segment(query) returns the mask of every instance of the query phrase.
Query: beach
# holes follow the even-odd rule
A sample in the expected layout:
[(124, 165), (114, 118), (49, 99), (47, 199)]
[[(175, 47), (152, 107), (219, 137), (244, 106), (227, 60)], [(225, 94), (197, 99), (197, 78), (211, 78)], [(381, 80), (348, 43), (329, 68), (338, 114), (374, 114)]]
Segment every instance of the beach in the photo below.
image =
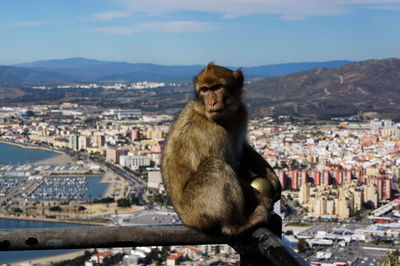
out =
[(53, 165), (51, 166), (60, 165), (69, 165), (74, 163), (71, 157), (65, 153), (57, 152), (59, 154), (55, 156), (48, 159), (43, 160), (33, 163), (36, 165)]
[(15, 266), (22, 266), (35, 265), (39, 266), (43, 265), (52, 265), (52, 262), (60, 262), (60, 261), (73, 259), (79, 256), (84, 255), (85, 250), (81, 250), (75, 251), (71, 250), (71, 253), (67, 253), (54, 256), (51, 256), (34, 259), (18, 262), (9, 264)]

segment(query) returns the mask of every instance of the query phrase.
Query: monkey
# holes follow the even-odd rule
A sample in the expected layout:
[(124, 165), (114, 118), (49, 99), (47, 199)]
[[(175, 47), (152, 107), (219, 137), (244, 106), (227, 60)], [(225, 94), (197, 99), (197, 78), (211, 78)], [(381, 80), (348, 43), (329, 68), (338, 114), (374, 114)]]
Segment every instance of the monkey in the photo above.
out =
[[(220, 232), (227, 235), (237, 235), (261, 223), (268, 221), (274, 202), (280, 198), (281, 190), (281, 185), (272, 168), (265, 159), (247, 143), (247, 132), (248, 114), (245, 106), (241, 99), (244, 77), (240, 69), (235, 71), (216, 65), (212, 61), (193, 79), (194, 89), (194, 98), (188, 102), (171, 126), (167, 135), (163, 151), (161, 170), (164, 187), (178, 216), (187, 226), (207, 232)], [(269, 193), (263, 193), (251, 186), (253, 174), (264, 179), (264, 184), (268, 185)]]

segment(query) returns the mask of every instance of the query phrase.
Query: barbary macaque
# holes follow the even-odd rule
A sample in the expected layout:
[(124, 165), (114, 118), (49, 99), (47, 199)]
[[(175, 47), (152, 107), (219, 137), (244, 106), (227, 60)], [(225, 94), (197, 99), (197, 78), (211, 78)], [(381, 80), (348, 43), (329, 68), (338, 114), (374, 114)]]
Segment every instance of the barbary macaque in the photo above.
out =
[(179, 217), (188, 226), (205, 231), (220, 232), (230, 235), (237, 235), (263, 222), (267, 222), (274, 204), (280, 197), (281, 185), (269, 163), (247, 143), (247, 130), (248, 116), (246, 108), (242, 101), (241, 97), (244, 78), (241, 70), (233, 71), (210, 62), (193, 80), (195, 88), (195, 98), (187, 103), (171, 127), (165, 144), (162, 162), (162, 175), (165, 188)]

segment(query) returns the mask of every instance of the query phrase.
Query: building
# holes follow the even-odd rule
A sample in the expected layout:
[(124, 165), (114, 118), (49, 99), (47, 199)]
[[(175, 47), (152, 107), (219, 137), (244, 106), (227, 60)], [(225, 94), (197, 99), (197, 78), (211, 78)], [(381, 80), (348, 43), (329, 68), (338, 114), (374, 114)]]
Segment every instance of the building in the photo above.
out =
[(373, 184), (367, 184), (367, 185), (363, 187), (363, 198), (364, 202), (372, 206), (369, 207), (376, 208), (377, 208), (378, 204), (378, 193), (377, 186)]
[(75, 151), (78, 151), (78, 136), (74, 134), (71, 134), (69, 137), (68, 148)]
[(305, 183), (300, 186), (299, 200), (300, 204), (308, 203), (310, 200), (310, 191), (311, 185), (309, 183)]
[(78, 150), (84, 150), (88, 147), (90, 146), (90, 137), (81, 135), (80, 137), (79, 135), (78, 142)]
[(285, 172), (283, 171), (278, 171), (278, 177), (282, 187), (282, 190), (285, 190), (286, 188), (286, 179)]
[(168, 256), (166, 263), (167, 266), (179, 265), (183, 258), (183, 253), (181, 252), (175, 252), (177, 253), (173, 253)]
[(291, 189), (297, 190), (298, 188), (299, 190), (299, 179), (298, 181), (299, 177), (298, 172), (297, 170), (291, 170), (293, 171), (289, 171), (289, 176), (291, 180)]
[(392, 196), (391, 189), (391, 180), (386, 176), (382, 176), (380, 177), (372, 177), (367, 179), (367, 183), (376, 185), (378, 188), (378, 192), (379, 200), (390, 200)]
[(337, 187), (332, 185), (326, 186), (324, 185), (311, 187), (309, 183), (301, 186), (299, 196), (299, 201), (301, 204), (305, 204), (309, 206), (310, 214), (315, 217), (324, 216), (335, 216), (339, 218), (346, 219), (353, 215), (356, 212), (362, 209), (363, 204), (367, 203), (374, 206), (370, 207), (376, 207), (378, 202), (378, 197), (377, 186), (372, 184), (364, 185), (361, 184), (355, 180), (349, 183), (344, 183)]
[(104, 259), (112, 256), (114, 254), (110, 251), (105, 251), (107, 252), (102, 252), (94, 254), (90, 259), (90, 262), (94, 263), (91, 265), (97, 265), (103, 263)]
[(147, 189), (148, 187), (149, 192), (155, 192), (162, 193), (164, 190), (162, 178), (161, 173), (161, 171), (149, 171), (148, 174)]
[(95, 133), (92, 137), (92, 146), (95, 147), (103, 147), (105, 144), (105, 137), (103, 133)]
[(113, 147), (110, 147), (106, 149), (106, 161), (116, 163), (118, 164), (120, 162), (120, 158), (123, 153), (123, 151), (117, 148)]
[(151, 162), (149, 157), (140, 155), (124, 155), (120, 157), (120, 161), (119, 163), (123, 166), (127, 167), (131, 169), (138, 169), (141, 167), (147, 167), (151, 165)]

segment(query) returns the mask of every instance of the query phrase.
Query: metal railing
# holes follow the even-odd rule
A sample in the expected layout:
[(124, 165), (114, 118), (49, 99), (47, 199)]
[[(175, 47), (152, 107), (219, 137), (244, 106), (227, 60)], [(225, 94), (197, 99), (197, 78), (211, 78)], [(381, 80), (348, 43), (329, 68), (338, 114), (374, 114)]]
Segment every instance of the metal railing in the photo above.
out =
[[(236, 237), (216, 234), (209, 234), (181, 225), (144, 225), (142, 226), (83, 227), (63, 228), (18, 229), (6, 230), (0, 230), (0, 250), (4, 251), (21, 250), (71, 249), (97, 248), (152, 246), (190, 245), (213, 244), (230, 244), (240, 255), (241, 265), (309, 265), (305, 261), (284, 243), (276, 233), (273, 233), (267, 228), (271, 226), (265, 226)], [(277, 230), (280, 235), (280, 228), (275, 227)]]

